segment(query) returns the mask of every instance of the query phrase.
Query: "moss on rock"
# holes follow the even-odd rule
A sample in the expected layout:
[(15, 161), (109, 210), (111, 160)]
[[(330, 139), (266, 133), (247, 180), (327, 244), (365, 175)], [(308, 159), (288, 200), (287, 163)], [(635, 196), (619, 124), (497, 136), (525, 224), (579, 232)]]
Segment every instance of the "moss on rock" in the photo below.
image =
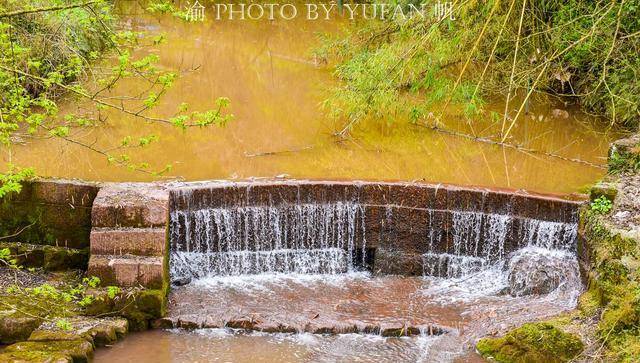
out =
[[(615, 215), (625, 215), (629, 222), (633, 221), (637, 202), (631, 180), (638, 177), (624, 175), (615, 183), (619, 189), (614, 202), (614, 210), (606, 216), (586, 207), (581, 213), (580, 232), (587, 242), (590, 249), (591, 270), (589, 276), (589, 290), (581, 297), (579, 308), (586, 313), (591, 312), (597, 321), (597, 335), (606, 348), (605, 359), (609, 361), (636, 361), (640, 353), (640, 261), (640, 245), (637, 230), (634, 230), (633, 223), (627, 223)], [(638, 137), (617, 142), (612, 148), (613, 153), (610, 160), (612, 172), (628, 171), (634, 168), (627, 161), (631, 158), (631, 164), (635, 163), (637, 153)]]
[(39, 327), (43, 321), (40, 317), (44, 313), (37, 308), (25, 304), (21, 297), (9, 295), (0, 295), (0, 344), (9, 344), (24, 340), (28, 338), (32, 331)]
[(43, 342), (27, 341), (14, 344), (5, 348), (4, 353), (12, 354), (15, 356), (21, 356), (32, 359), (31, 361), (38, 361), (33, 359), (49, 355), (63, 357), (70, 356), (74, 363), (82, 363), (91, 361), (93, 357), (93, 348), (92, 344), (82, 339), (78, 340), (51, 341)]
[(86, 270), (87, 268), (89, 253), (88, 249), (76, 249), (61, 247), (13, 242), (0, 242), (0, 249), (7, 248), (15, 259), (17, 265), (29, 268), (43, 268), (48, 271), (62, 271), (71, 269)]
[(609, 172), (615, 174), (625, 172), (634, 172), (640, 170), (640, 134), (637, 134), (631, 137), (615, 141), (612, 145), (609, 154), (608, 162), (609, 168)]
[(614, 183), (604, 182), (599, 182), (588, 190), (590, 200), (593, 201), (601, 197), (604, 197), (610, 201), (613, 201), (617, 195), (618, 191), (616, 186)]
[(539, 362), (543, 363), (566, 362), (578, 355), (583, 349), (583, 344), (579, 338), (574, 335), (566, 333), (548, 323), (527, 323), (499, 338), (483, 338), (477, 344), (477, 348), (483, 357), (499, 362)]
[(35, 329), (42, 323), (41, 319), (35, 317), (23, 316), (20, 314), (11, 314), (4, 316), (0, 315), (0, 343), (5, 344), (9, 344), (21, 341), (26, 340)]
[(129, 323), (129, 330), (136, 331), (144, 330), (148, 328), (149, 321), (157, 319), (166, 315), (166, 304), (167, 302), (165, 289), (145, 289), (141, 290), (137, 289), (123, 291), (110, 298), (107, 289), (97, 289), (89, 292), (94, 298), (92, 302), (85, 307), (85, 314), (90, 315), (118, 315), (127, 319)]
[(13, 363), (70, 363), (74, 362), (72, 357), (66, 354), (55, 352), (29, 351), (23, 352), (10, 352), (0, 353), (0, 362)]

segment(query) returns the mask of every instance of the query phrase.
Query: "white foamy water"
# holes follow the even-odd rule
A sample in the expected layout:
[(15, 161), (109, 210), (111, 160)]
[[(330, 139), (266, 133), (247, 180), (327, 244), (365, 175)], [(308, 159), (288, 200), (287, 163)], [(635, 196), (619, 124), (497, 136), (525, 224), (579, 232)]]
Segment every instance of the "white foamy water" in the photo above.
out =
[[(576, 255), (577, 231), (577, 223), (565, 223), (526, 219), (519, 223), (517, 250), (507, 255), (506, 244), (514, 220), (508, 215), (487, 214), (475, 212), (453, 212), (452, 221), (453, 252), (449, 253), (428, 252), (422, 255), (424, 274), (431, 282), (425, 293), (445, 302), (472, 301), (479, 298), (509, 294), (516, 296), (526, 294), (533, 283), (538, 283), (541, 278), (548, 279), (559, 286), (548, 297), (568, 306), (574, 304), (582, 288)], [(543, 268), (535, 268), (542, 263), (547, 263)]]
[(371, 274), (363, 271), (354, 271), (349, 273), (331, 275), (323, 274), (307, 274), (285, 273), (250, 275), (228, 275), (210, 276), (195, 280), (191, 283), (192, 285), (209, 289), (222, 289), (229, 288), (233, 289), (265, 291), (271, 290), (275, 285), (280, 288), (287, 287), (293, 290), (298, 287), (329, 286), (339, 287), (356, 280), (367, 280), (371, 278)]
[[(330, 287), (348, 288), (355, 279), (370, 279), (369, 274), (357, 272), (358, 263), (364, 264), (365, 254), (365, 206), (351, 201), (313, 204), (285, 204), (274, 206), (216, 208), (176, 211), (171, 212), (171, 275), (173, 279), (185, 277), (192, 279), (191, 286), (208, 290), (229, 289), (261, 294), (276, 290), (319, 289)], [(451, 211), (450, 225), (443, 227), (442, 211), (430, 210), (425, 245), (427, 252), (421, 255), (425, 282), (420, 294), (443, 304), (499, 301), (512, 301), (517, 305), (528, 299), (532, 292), (558, 308), (573, 306), (582, 288), (576, 255), (577, 224), (515, 218), (508, 215), (465, 211)], [(381, 223), (393, 225), (393, 208), (387, 207)], [(447, 246), (447, 252), (441, 252), (443, 246)]]
[(364, 210), (358, 203), (337, 202), (325, 204), (288, 204), (277, 206), (245, 207), (201, 209), (190, 211), (172, 211), (171, 216), (171, 274), (173, 278), (201, 278), (209, 276), (289, 273), (302, 274), (338, 274), (355, 270), (356, 243), (364, 250), (366, 243), (364, 235)]

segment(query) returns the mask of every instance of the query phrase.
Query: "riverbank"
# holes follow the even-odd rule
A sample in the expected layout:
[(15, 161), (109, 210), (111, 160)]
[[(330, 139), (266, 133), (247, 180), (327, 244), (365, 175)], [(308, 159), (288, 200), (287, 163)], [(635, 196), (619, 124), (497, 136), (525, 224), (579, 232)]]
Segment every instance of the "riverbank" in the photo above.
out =
[[(640, 196), (640, 175), (639, 171), (640, 149), (640, 137), (636, 135), (627, 139), (619, 140), (612, 144), (609, 160), (609, 173), (606, 178), (591, 189), (591, 204), (582, 210), (580, 232), (589, 249), (590, 268), (588, 272), (588, 289), (580, 298), (577, 310), (546, 322), (546, 326), (557, 331), (556, 335), (544, 334), (539, 330), (542, 325), (524, 326), (509, 333), (505, 337), (483, 339), (478, 344), (479, 351), (485, 356), (499, 362), (517, 362), (531, 356), (550, 361), (561, 356), (574, 362), (615, 361), (632, 362), (640, 355), (640, 294)], [(575, 342), (577, 336), (583, 344), (572, 343), (566, 346), (566, 342)], [(571, 333), (567, 335), (560, 331)]]

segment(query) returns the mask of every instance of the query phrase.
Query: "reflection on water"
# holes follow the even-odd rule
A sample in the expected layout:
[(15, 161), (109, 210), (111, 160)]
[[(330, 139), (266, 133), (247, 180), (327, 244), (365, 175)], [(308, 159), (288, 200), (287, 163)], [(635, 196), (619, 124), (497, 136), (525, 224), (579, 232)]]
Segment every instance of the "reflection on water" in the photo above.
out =
[[(134, 161), (149, 161), (158, 168), (172, 164), (171, 174), (189, 179), (240, 178), (286, 174), (298, 178), (424, 179), (429, 181), (524, 188), (542, 191), (572, 192), (602, 176), (603, 170), (589, 166), (472, 141), (414, 126), (400, 120), (393, 126), (370, 123), (353, 131), (353, 138), (339, 142), (332, 135), (345, 122), (327, 118), (318, 106), (325, 96), (323, 89), (334, 83), (329, 65), (317, 65), (310, 53), (318, 43), (317, 33), (336, 32), (350, 25), (345, 20), (308, 21), (301, 17), (290, 20), (260, 20), (206, 21), (202, 23), (186, 23), (168, 16), (125, 15), (124, 26), (136, 30), (147, 30), (149, 35), (165, 34), (167, 43), (137, 51), (138, 55), (156, 52), (161, 58), (161, 66), (186, 71), (156, 111), (158, 115), (172, 115), (183, 100), (190, 103), (195, 111), (210, 108), (217, 97), (225, 96), (231, 99), (235, 120), (225, 128), (195, 129), (181, 132), (164, 125), (142, 125), (140, 120), (109, 112), (106, 127), (82, 132), (81, 139), (103, 149), (117, 146), (126, 135), (141, 136), (154, 133), (160, 136), (160, 143), (132, 154)], [(533, 103), (530, 116), (519, 122), (513, 132), (514, 141), (530, 148), (544, 150), (601, 164), (606, 153), (608, 139), (585, 125), (589, 118), (571, 109), (567, 119), (565, 113), (552, 112), (555, 106)], [(42, 139), (14, 149), (13, 154), (1, 153), (4, 161), (10, 160), (19, 165), (33, 165), (41, 175), (99, 180), (149, 180), (154, 177), (107, 165), (105, 158), (78, 146)], [(453, 111), (443, 121), (448, 127), (469, 132), (471, 127)], [(494, 136), (501, 126), (475, 120), (473, 130), (483, 136)], [(126, 80), (112, 94), (118, 95), (139, 93), (143, 84)], [(119, 1), (124, 12), (134, 12), (135, 2)], [(496, 103), (493, 108), (500, 110), (503, 106)]]

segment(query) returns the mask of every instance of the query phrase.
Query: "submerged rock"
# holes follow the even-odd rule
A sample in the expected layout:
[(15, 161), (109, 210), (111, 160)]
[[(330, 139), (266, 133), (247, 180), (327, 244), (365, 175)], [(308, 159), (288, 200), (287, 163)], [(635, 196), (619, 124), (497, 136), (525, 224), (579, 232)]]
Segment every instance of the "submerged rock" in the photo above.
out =
[(183, 286), (188, 284), (191, 283), (191, 277), (187, 276), (183, 276), (185, 277), (180, 277), (172, 280), (171, 282), (173, 286)]
[(526, 248), (518, 251), (511, 257), (508, 266), (508, 273), (509, 293), (513, 296), (540, 295), (547, 294), (555, 290), (564, 283), (569, 282), (579, 281), (579, 274), (577, 262), (574, 256), (568, 252), (557, 250), (549, 250), (538, 248)]
[(485, 358), (491, 361), (507, 363), (514, 362), (543, 362), (556, 363), (570, 361), (582, 351), (584, 346), (581, 340), (576, 336), (562, 331), (548, 323), (527, 323), (499, 338), (482, 338), (476, 345), (478, 352)]

